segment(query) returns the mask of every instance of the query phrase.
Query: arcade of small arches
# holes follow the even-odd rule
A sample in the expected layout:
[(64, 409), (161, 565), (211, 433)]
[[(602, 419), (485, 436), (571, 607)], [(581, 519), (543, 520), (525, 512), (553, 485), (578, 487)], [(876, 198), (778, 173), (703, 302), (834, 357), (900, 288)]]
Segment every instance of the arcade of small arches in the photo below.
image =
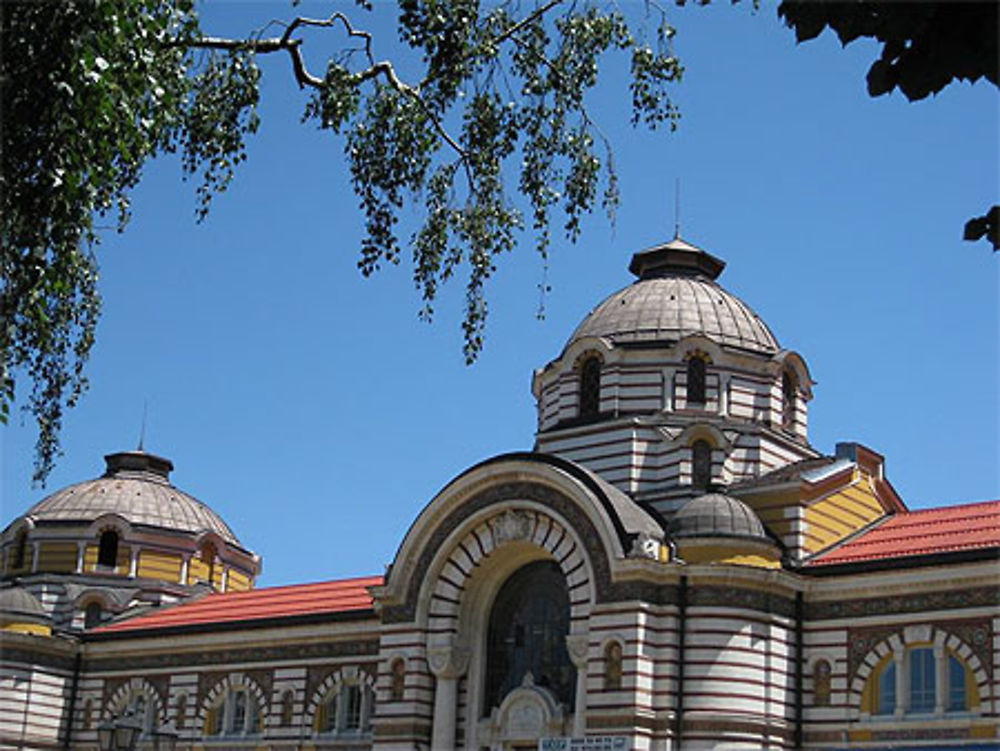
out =
[[(683, 406), (683, 411), (696, 413), (705, 411), (708, 407), (708, 383), (712, 359), (710, 354), (699, 349), (692, 349), (683, 354), (683, 369), (677, 383), (679, 388), (678, 400)], [(576, 359), (575, 369), (578, 373), (577, 402), (577, 415), (581, 421), (593, 421), (602, 417), (601, 404), (601, 379), (604, 358), (598, 351), (588, 350)], [(777, 423), (781, 430), (790, 433), (794, 432), (800, 409), (799, 402), (803, 397), (800, 387), (800, 376), (791, 366), (785, 365), (781, 368), (779, 381), (781, 398), (780, 419)], [(665, 398), (662, 408), (669, 408)]]

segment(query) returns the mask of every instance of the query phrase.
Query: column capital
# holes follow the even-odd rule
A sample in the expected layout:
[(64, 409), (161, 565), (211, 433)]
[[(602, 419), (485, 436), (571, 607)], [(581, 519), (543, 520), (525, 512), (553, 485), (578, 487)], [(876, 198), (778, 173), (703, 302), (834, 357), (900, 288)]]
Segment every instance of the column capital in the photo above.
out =
[(468, 668), (470, 653), (467, 648), (454, 644), (448, 644), (428, 647), (427, 653), (428, 665), (432, 673), (439, 679), (456, 679), (462, 676)]
[(566, 636), (566, 645), (569, 656), (573, 664), (579, 670), (586, 670), (589, 648), (589, 636), (586, 634), (571, 634)]

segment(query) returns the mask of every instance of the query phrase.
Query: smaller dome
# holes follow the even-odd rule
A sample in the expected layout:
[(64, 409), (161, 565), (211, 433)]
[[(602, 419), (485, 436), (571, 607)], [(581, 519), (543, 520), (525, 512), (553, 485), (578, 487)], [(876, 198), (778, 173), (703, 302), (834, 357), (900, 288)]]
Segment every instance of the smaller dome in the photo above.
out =
[(221, 517), (205, 504), (171, 484), (168, 476), (174, 465), (167, 459), (140, 451), (112, 453), (106, 456), (107, 470), (102, 477), (68, 486), (48, 496), (29, 509), (26, 516), (43, 523), (89, 522), (106, 513), (116, 513), (131, 523), (197, 535), (206, 531), (216, 533), (228, 543), (240, 546), (239, 540)]
[(744, 503), (732, 497), (719, 493), (708, 493), (690, 500), (676, 512), (669, 522), (669, 534), (676, 538), (707, 537), (731, 537), (769, 539), (761, 521), (754, 511)]
[(30, 622), (49, 622), (49, 617), (38, 599), (22, 587), (17, 586), (0, 589), (0, 623), (15, 620), (26, 620)]

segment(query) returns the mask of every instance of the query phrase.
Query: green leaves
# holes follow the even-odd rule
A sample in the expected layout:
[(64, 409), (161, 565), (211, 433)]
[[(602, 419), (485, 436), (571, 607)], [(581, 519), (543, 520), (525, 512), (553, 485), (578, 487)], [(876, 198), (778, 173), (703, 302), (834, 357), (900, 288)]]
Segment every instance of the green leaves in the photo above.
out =
[[(7, 420), (20, 378), (33, 385), (27, 404), (39, 427), (36, 479), (44, 479), (57, 453), (61, 417), (87, 387), (83, 374), (99, 313), (94, 217), (115, 211), (119, 232), (129, 219), (129, 194), (148, 159), (164, 151), (180, 151), (184, 174), (198, 180), (196, 218), (204, 220), (214, 195), (225, 190), (246, 155), (246, 139), (258, 130), (259, 54), (287, 54), (297, 83), (312, 90), (302, 117), (341, 138), (366, 228), (357, 266), (365, 276), (401, 260), (400, 214), (415, 211), (418, 225), (410, 236), (414, 281), (422, 300), (421, 317), (430, 318), (442, 283), (464, 273), (463, 354), (471, 364), (482, 350), (488, 314), (485, 289), (502, 255), (514, 249), (526, 224), (542, 257), (547, 254), (552, 216), (561, 213), (564, 233), (575, 241), (583, 218), (599, 202), (612, 218), (619, 197), (611, 150), (586, 105), (609, 55), (620, 55), (630, 65), (633, 124), (674, 124), (677, 117), (666, 90), (682, 73), (670, 49), (671, 29), (662, 13), (650, 42), (614, 5), (587, 1), (540, 0), (500, 2), (483, 9), (477, 0), (399, 0), (399, 35), (421, 61), (417, 80), (404, 81), (391, 61), (375, 61), (374, 39), (342, 11), (323, 19), (295, 18), (278, 38), (221, 39), (202, 34), (192, 0), (69, 0), (41, 3), (5, 2), (2, 22), (3, 139), (0, 318), (0, 420)], [(325, 29), (331, 49), (322, 77), (308, 72), (299, 31)], [(372, 4), (360, 0), (352, 13), (362, 18)]]

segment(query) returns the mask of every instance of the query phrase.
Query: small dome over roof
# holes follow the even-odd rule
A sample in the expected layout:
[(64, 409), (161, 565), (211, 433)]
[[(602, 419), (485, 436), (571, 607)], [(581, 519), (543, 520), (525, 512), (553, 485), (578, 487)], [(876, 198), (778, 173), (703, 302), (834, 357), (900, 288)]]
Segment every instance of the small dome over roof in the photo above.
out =
[(708, 537), (732, 537), (769, 539), (761, 520), (749, 506), (737, 499), (720, 493), (706, 493), (689, 501), (676, 512), (669, 522), (669, 533), (673, 538)]
[(37, 598), (21, 586), (12, 586), (0, 589), (0, 622), (24, 618), (33, 622), (45, 622), (49, 620), (49, 616)]
[(107, 513), (117, 514), (132, 524), (143, 525), (192, 534), (214, 531), (228, 543), (240, 546), (239, 540), (219, 515), (202, 502), (172, 485), (168, 478), (173, 466), (170, 460), (142, 451), (112, 453), (106, 456), (107, 470), (102, 477), (63, 488), (43, 499), (24, 514), (37, 522), (90, 522)]
[(693, 334), (701, 334), (722, 345), (770, 355), (780, 351), (776, 338), (762, 319), (743, 301), (723, 288), (715, 280), (726, 266), (722, 260), (676, 237), (671, 242), (652, 247), (633, 255), (629, 268), (639, 279), (633, 284), (608, 297), (589, 314), (572, 335), (567, 346), (584, 337), (603, 337), (615, 344), (631, 343), (673, 342)]

